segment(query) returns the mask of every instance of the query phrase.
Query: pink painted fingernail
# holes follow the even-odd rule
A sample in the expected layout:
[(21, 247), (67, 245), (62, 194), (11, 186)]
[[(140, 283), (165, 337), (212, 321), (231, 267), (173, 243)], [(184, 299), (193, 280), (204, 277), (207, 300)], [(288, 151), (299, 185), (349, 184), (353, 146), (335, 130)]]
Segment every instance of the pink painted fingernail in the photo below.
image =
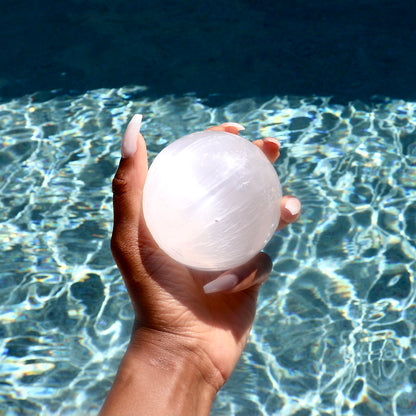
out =
[(234, 274), (229, 273), (221, 275), (217, 278), (203, 286), (203, 291), (207, 294), (225, 291), (229, 290), (236, 286), (239, 282), (239, 277)]
[(286, 201), (285, 208), (294, 216), (298, 215), (301, 209), (301, 205), (299, 200), (296, 198), (290, 198)]
[(241, 124), (233, 122), (226, 122), (222, 124), (222, 126), (227, 127), (234, 127), (239, 131), (245, 130), (245, 129)]
[(137, 137), (140, 130), (142, 119), (142, 114), (135, 114), (129, 123), (127, 127), (122, 141), (121, 152), (122, 158), (127, 158), (132, 157), (136, 153), (137, 147)]
[(264, 138), (265, 143), (266, 142), (270, 142), (276, 144), (280, 149), (281, 145), (280, 141), (275, 138), (269, 137), (268, 137)]

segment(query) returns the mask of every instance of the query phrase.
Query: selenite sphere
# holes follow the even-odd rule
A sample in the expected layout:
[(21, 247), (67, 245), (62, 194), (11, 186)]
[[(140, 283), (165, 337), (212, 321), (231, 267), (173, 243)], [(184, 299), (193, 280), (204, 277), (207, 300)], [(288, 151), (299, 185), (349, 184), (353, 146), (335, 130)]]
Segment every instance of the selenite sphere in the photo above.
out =
[(279, 222), (280, 214), (281, 187), (276, 171), (261, 150), (248, 140), (234, 134), (216, 131), (202, 131), (185, 136), (175, 141), (160, 152), (150, 167), (144, 188), (143, 199), (144, 218), (153, 237), (161, 249), (175, 260), (191, 268), (214, 271), (225, 270), (241, 265), (255, 256), (271, 239)]

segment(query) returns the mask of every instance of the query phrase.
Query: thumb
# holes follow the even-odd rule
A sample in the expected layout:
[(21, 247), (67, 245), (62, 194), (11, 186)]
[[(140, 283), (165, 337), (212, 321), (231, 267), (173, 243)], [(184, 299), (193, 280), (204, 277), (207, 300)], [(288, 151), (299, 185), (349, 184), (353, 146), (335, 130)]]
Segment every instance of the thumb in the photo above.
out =
[(139, 222), (141, 217), (142, 193), (147, 173), (148, 168), (146, 144), (143, 137), (140, 132), (142, 116), (136, 114), (129, 123), (123, 138), (121, 150), (122, 157), (113, 181), (113, 199), (114, 221), (112, 241), (112, 248), (115, 259), (118, 263), (125, 256), (129, 257), (133, 250), (137, 249), (138, 245)]

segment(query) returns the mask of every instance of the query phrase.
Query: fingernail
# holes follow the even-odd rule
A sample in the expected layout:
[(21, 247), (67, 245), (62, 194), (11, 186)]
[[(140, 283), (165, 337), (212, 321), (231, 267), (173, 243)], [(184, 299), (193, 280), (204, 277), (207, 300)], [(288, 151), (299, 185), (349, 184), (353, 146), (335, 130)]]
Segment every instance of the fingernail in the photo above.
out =
[(280, 149), (281, 145), (280, 141), (275, 138), (269, 137), (268, 137), (264, 138), (265, 143), (266, 142), (270, 142), (276, 144)]
[(122, 141), (121, 152), (122, 158), (127, 158), (132, 157), (136, 153), (137, 147), (137, 137), (140, 130), (142, 119), (142, 114), (135, 114), (129, 123), (127, 127)]
[(203, 286), (203, 289), (206, 294), (220, 292), (232, 289), (234, 287), (239, 283), (239, 279), (237, 275), (233, 274), (223, 274), (214, 280), (210, 282)]
[(222, 126), (227, 127), (234, 127), (239, 131), (245, 130), (245, 129), (241, 124), (233, 122), (226, 122), (222, 124)]
[(300, 211), (301, 207), (301, 205), (298, 199), (294, 198), (289, 198), (286, 203), (285, 206), (286, 209), (294, 216), (298, 215)]

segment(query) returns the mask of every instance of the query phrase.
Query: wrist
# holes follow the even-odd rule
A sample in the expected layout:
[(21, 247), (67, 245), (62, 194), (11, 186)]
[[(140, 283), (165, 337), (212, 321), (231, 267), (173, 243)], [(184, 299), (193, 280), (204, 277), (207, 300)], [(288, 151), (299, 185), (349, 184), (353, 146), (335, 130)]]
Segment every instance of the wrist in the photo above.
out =
[(167, 332), (141, 327), (134, 331), (127, 352), (133, 357), (139, 357), (149, 365), (159, 368), (173, 371), (179, 369), (187, 368), (192, 369), (192, 374), (208, 387), (216, 392), (223, 386), (226, 380), (201, 347), (201, 343), (193, 337), (180, 336)]
[(223, 385), (222, 379), (218, 373), (190, 340), (185, 340), (175, 335), (147, 329), (140, 328), (133, 333), (131, 342), (121, 363), (115, 382), (102, 411), (102, 415), (118, 414), (153, 415), (208, 415), (213, 401), (218, 390)]

